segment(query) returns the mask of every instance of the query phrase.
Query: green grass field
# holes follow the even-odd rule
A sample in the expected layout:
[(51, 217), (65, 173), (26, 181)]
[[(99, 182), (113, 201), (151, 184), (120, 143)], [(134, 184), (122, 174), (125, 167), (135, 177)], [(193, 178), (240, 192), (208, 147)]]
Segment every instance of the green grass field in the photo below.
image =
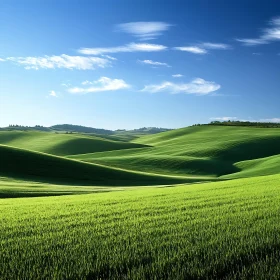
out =
[(280, 252), (279, 236), (280, 232), (280, 175), (234, 180), (226, 182), (212, 183), (166, 188), (155, 188), (95, 194), (56, 197), (7, 199), (2, 200), (0, 206), (1, 229), (0, 256), (0, 269), (2, 279), (279, 279), (280, 268), (279, 264)]
[(146, 136), (135, 135), (131, 137), (124, 135), (119, 138), (101, 137), (79, 134), (58, 134), (50, 132), (18, 131), (0, 131), (0, 279), (279, 279), (280, 271), (280, 129), (266, 128), (214, 126), (199, 126), (174, 130)]

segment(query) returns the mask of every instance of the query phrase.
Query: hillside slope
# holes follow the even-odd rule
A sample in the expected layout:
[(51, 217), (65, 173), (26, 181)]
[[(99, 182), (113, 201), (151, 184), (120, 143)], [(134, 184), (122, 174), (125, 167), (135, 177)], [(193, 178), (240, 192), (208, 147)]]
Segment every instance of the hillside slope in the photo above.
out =
[[(241, 127), (202, 126), (198, 127), (190, 127), (138, 138), (132, 142), (151, 146), (146, 148), (115, 151), (73, 156), (72, 158), (79, 159), (84, 161), (93, 162), (134, 170), (152, 170), (157, 173), (164, 174), (196, 175), (216, 177), (234, 173), (236, 178), (243, 167), (236, 163), (243, 161), (259, 159), (280, 154), (280, 129)], [(272, 166), (272, 171), (268, 173), (260, 168), (254, 176), (261, 175), (278, 173), (278, 169)]]
[(159, 176), (151, 174), (130, 172), (120, 169), (115, 169), (99, 165), (86, 163), (79, 161), (67, 159), (62, 157), (54, 156), (42, 153), (36, 152), (0, 145), (1, 162), (0, 163), (0, 176), (29, 180), (37, 182), (77, 185), (108, 186), (135, 186), (160, 185), (192, 182), (199, 181), (196, 179), (191, 179), (176, 177)]
[(98, 137), (88, 136), (77, 134), (60, 134), (44, 132), (26, 131), (28, 132), (12, 131), (7, 131), (3, 132), (0, 132), (0, 144), (36, 151), (57, 155), (71, 155), (107, 151), (125, 149), (144, 147), (145, 145), (134, 143), (115, 141)]
[(232, 179), (244, 177), (260, 176), (260, 175), (264, 176), (265, 175), (280, 174), (280, 155), (276, 155), (274, 156), (268, 157), (252, 160), (238, 162), (234, 164), (240, 171), (237, 173), (231, 174), (224, 176), (223, 177), (223, 178), (228, 179)]

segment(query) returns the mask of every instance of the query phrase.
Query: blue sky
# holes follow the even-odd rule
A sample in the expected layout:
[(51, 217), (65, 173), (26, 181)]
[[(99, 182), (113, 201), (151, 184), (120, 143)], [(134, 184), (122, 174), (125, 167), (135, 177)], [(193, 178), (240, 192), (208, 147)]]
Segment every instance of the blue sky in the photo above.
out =
[(215, 120), (233, 119), (259, 121), (280, 121), (280, 79), (279, 75), (280, 55), (280, 4), (278, 0), (247, 0), (225, 1), (221, 0), (157, 1), (136, 0), (54, 1), (47, 0), (25, 1), (0, 1), (0, 127), (12, 124), (28, 125), (32, 126), (38, 124), (47, 126), (56, 124), (69, 123), (109, 129), (129, 129), (147, 126), (175, 128), (187, 126), (196, 123), (205, 123)]

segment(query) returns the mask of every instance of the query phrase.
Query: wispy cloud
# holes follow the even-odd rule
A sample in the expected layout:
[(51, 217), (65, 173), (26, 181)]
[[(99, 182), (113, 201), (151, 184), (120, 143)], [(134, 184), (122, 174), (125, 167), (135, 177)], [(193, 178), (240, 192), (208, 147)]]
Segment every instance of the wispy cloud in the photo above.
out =
[(263, 39), (235, 39), (238, 41), (242, 43), (244, 44), (242, 45), (249, 46), (253, 46), (257, 45), (268, 44), (268, 41), (267, 41)]
[(218, 90), (221, 86), (215, 82), (207, 81), (201, 78), (197, 78), (188, 83), (182, 83), (162, 82), (161, 84), (153, 85), (146, 85), (142, 91), (154, 93), (161, 92), (167, 92), (175, 94), (177, 93), (194, 94), (201, 95), (205, 95)]
[(105, 54), (101, 55), (101, 56), (111, 60), (116, 61), (117, 59), (117, 58), (107, 55), (103, 55)]
[(188, 52), (196, 54), (206, 54), (207, 52), (207, 50), (197, 46), (187, 46), (183, 47), (176, 47), (173, 49), (178, 50)]
[(278, 17), (271, 19), (269, 22), (269, 27), (262, 30), (262, 34), (257, 38), (251, 38), (235, 39), (238, 41), (242, 43), (246, 46), (253, 46), (257, 45), (268, 44), (274, 41), (280, 40), (280, 17)]
[(151, 65), (154, 66), (159, 66), (172, 67), (166, 63), (162, 62), (159, 62), (151, 60), (138, 60), (140, 63), (145, 64)]
[(49, 96), (54, 97), (58, 97), (56, 92), (53, 90), (51, 90)]
[(263, 122), (269, 122), (276, 123), (280, 123), (280, 118), (270, 118), (266, 119), (261, 119), (258, 121)]
[(209, 119), (215, 121), (215, 120), (218, 121), (224, 121), (235, 120), (239, 119), (236, 117), (214, 117), (212, 118)]
[(110, 66), (111, 64), (110, 60), (104, 58), (96, 57), (72, 56), (67, 55), (63, 54), (59, 56), (54, 56), (32, 57), (8, 57), (7, 60), (14, 62), (25, 67), (25, 69), (35, 69), (37, 70), (41, 68), (48, 69), (62, 68), (71, 69), (86, 70), (98, 68), (104, 68)]
[(116, 25), (116, 29), (119, 31), (123, 32), (128, 33), (136, 37), (140, 40), (149, 40), (154, 39), (161, 35), (162, 35), (163, 32), (168, 30), (172, 25), (164, 22), (128, 22), (130, 23), (125, 23)]
[(90, 85), (94, 83), (87, 80), (85, 81), (84, 81), (80, 84), (85, 85)]
[(67, 87), (67, 88), (71, 86), (71, 83), (65, 82), (66, 83), (62, 83), (61, 86), (66, 87)]
[(175, 74), (173, 75), (172, 76), (172, 77), (177, 78), (183, 77), (183, 75), (181, 74)]
[(280, 16), (276, 17), (275, 17), (270, 20), (270, 24), (273, 25), (279, 26), (278, 25), (280, 26)]
[(255, 52), (251, 54), (257, 56), (259, 56), (263, 54), (259, 52)]
[(1, 58), (0, 57), (0, 62), (2, 62), (7, 61), (5, 59)]
[(172, 48), (176, 50), (184, 51), (196, 54), (207, 54), (208, 52), (208, 50), (227, 50), (232, 48), (231, 46), (227, 44), (217, 43), (212, 43), (207, 42), (203, 43), (191, 46), (185, 46)]
[(111, 79), (107, 77), (102, 77), (96, 81), (91, 82), (87, 81), (82, 82), (82, 86), (91, 85), (90, 87), (76, 87), (70, 88), (69, 87), (68, 92), (75, 94), (81, 94), (97, 92), (112, 91), (120, 90), (122, 89), (126, 89), (130, 87), (131, 86), (124, 81), (125, 80), (119, 79)]
[(224, 50), (231, 49), (231, 46), (227, 44), (217, 43), (213, 43), (205, 42), (207, 43), (203, 43), (200, 45), (206, 49), (211, 49)]
[(78, 52), (83, 54), (90, 55), (99, 55), (107, 53), (131, 52), (154, 52), (166, 50), (167, 48), (166, 46), (154, 44), (140, 43), (132, 43), (122, 46), (115, 47), (101, 48), (82, 48), (78, 50)]

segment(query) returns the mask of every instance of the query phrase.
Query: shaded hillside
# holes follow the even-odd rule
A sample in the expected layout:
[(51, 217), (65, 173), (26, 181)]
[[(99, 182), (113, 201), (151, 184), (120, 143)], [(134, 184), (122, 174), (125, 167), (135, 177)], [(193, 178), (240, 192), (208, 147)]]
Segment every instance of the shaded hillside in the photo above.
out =
[[(152, 170), (157, 173), (162, 174), (176, 174), (198, 176), (206, 176), (217, 177), (228, 174), (237, 173), (243, 169), (237, 163), (241, 161), (259, 159), (280, 154), (280, 129), (241, 127), (213, 126), (198, 126), (180, 129), (153, 135), (141, 137), (133, 141), (134, 143), (143, 144), (151, 146), (146, 148), (107, 152), (83, 155), (79, 155), (72, 157), (81, 160), (103, 164), (110, 166), (120, 167), (133, 170)], [(257, 175), (262, 175), (261, 169)], [(278, 171), (275, 168), (273, 174)]]
[(141, 144), (138, 144), (125, 142), (115, 141), (97, 137), (86, 136), (77, 134), (61, 134), (38, 132), (33, 131), (23, 132), (16, 131), (6, 132), (1, 131), (0, 134), (0, 144), (2, 144), (25, 149), (53, 154), (58, 155), (71, 155), (114, 150), (123, 149), (136, 148), (145, 147)]
[(89, 127), (77, 125), (66, 124), (62, 124), (60, 125), (56, 125), (49, 127), (51, 130), (60, 131), (76, 132), (81, 133), (94, 133), (99, 134), (110, 135), (114, 133), (112, 130), (101, 129)]
[(110, 139), (115, 140), (123, 140), (125, 141), (134, 139), (140, 136), (154, 134), (171, 130), (172, 129), (153, 127), (145, 127), (137, 129), (129, 130), (121, 129), (115, 130), (111, 130), (99, 128), (95, 128), (78, 125), (66, 124), (60, 124), (49, 127), (46, 127), (38, 125), (34, 126), (10, 125), (8, 127), (4, 127), (0, 128), (0, 131), (43, 131), (48, 132), (67, 133), (71, 133), (90, 134), (94, 136), (104, 136)]
[(43, 182), (62, 184), (81, 185), (104, 186), (133, 186), (156, 185), (162, 185), (196, 181), (198, 180), (190, 180), (182, 178), (160, 176), (142, 173), (129, 172), (119, 169), (115, 169), (94, 164), (85, 163), (56, 156), (14, 148), (8, 146), (0, 145), (1, 162), (0, 169), (0, 176)]
[(261, 176), (276, 174), (280, 173), (280, 154), (274, 156), (261, 158), (259, 159), (243, 161), (235, 163), (235, 165), (240, 171), (240, 172), (224, 176), (223, 178), (229, 179), (233, 179), (243, 177)]

